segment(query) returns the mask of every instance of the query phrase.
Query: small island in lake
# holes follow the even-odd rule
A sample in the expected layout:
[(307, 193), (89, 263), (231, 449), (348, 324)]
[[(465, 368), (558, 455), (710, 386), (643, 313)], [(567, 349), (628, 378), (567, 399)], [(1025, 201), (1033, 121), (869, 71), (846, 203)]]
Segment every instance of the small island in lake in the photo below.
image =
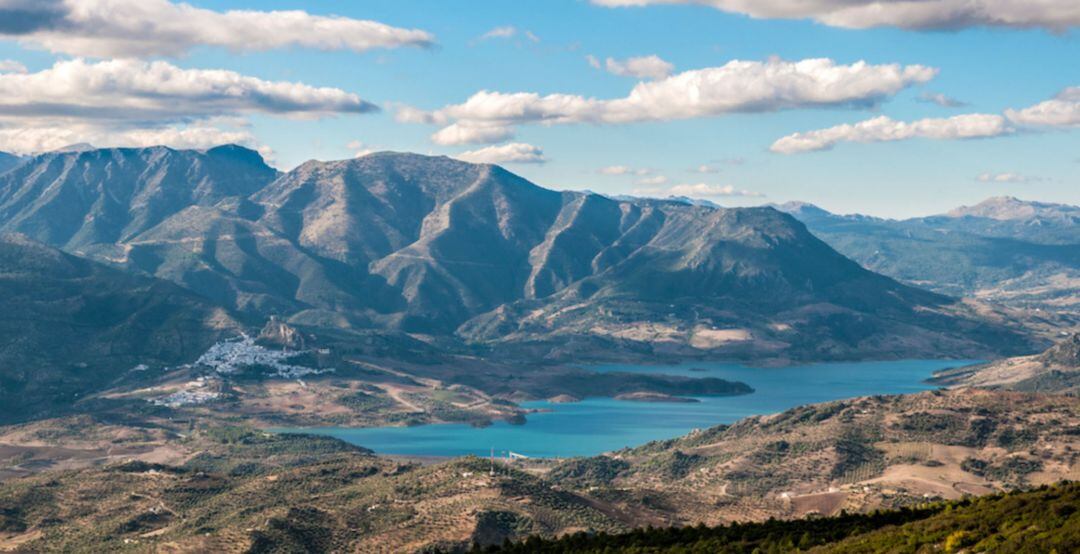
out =
[(679, 403), (696, 403), (701, 401), (695, 398), (684, 397), (652, 392), (635, 392), (616, 395), (614, 398), (618, 400), (641, 402), (656, 402)]

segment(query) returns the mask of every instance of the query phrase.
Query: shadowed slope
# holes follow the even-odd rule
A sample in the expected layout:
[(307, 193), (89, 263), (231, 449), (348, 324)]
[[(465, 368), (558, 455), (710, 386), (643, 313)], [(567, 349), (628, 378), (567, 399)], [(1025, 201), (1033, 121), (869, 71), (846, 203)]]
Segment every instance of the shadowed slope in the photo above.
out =
[(187, 291), (163, 281), (138, 277), (60, 252), (17, 235), (0, 235), (0, 336), (5, 337), (0, 348), (0, 420), (16, 416), (24, 420), (69, 404), (125, 375), (134, 380), (141, 377), (131, 369), (142, 363), (159, 373), (162, 366), (192, 361), (217, 340), (235, 334), (238, 325), (224, 310)]

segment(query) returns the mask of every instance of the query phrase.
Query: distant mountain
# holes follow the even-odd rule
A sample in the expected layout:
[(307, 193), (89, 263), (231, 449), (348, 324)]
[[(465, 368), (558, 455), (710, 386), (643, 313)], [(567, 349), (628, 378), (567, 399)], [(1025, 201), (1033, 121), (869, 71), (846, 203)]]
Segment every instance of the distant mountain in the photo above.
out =
[(15, 155), (3, 152), (0, 152), (0, 175), (12, 169), (23, 161), (23, 158)]
[(1022, 221), (1026, 222), (1047, 221), (1074, 225), (1080, 223), (1080, 207), (1059, 204), (1024, 201), (1011, 196), (990, 198), (974, 206), (963, 206), (950, 211), (946, 214), (948, 217), (959, 218), (967, 217), (992, 219), (1002, 221)]
[(128, 149), (124, 148), (47, 153), (32, 158), (0, 176), (0, 231), (21, 233), (49, 244), (75, 250), (124, 242), (189, 206), (209, 206), (225, 198), (247, 195), (258, 190), (276, 177), (277, 171), (265, 165), (258, 153), (236, 146), (224, 146), (204, 151), (181, 151), (163, 147)]
[[(226, 312), (194, 294), (165, 281), (140, 277), (66, 254), (18, 235), (0, 235), (0, 358), (0, 421), (12, 418), (29, 419), (58, 408), (69, 407), (77, 399), (101, 389), (125, 375), (132, 380), (141, 379), (141, 372), (159, 374), (163, 366), (193, 361), (218, 339), (235, 335), (238, 325)], [(146, 365), (148, 372), (131, 371), (139, 365)]]
[(966, 386), (1040, 392), (1080, 392), (1080, 334), (1074, 334), (1065, 338), (1041, 354), (1005, 359), (986, 364), (953, 369), (940, 372), (935, 376), (935, 382), (953, 386)]
[(973, 207), (958, 208), (945, 215), (899, 220), (882, 219), (861, 215), (836, 215), (810, 204), (794, 203), (777, 206), (805, 223), (811, 231), (840, 252), (872, 270), (909, 283), (954, 296), (972, 296), (1009, 305), (1080, 314), (1080, 207), (1032, 202), (1003, 197), (990, 199)]
[(1030, 351), (1031, 346), (1020, 334), (972, 315), (950, 298), (905, 286), (865, 270), (816, 239), (797, 220), (771, 209), (719, 209), (663, 200), (617, 201), (600, 195), (545, 190), (501, 168), (413, 154), (380, 153), (346, 161), (308, 162), (277, 178), (255, 153), (235, 146), (205, 152), (116, 149), (40, 156), (0, 178), (0, 228), (20, 230), (52, 244), (175, 282), (217, 302), (258, 316), (279, 315), (288, 322), (310, 326), (391, 329), (459, 338), (512, 351), (516, 355), (565, 357), (607, 351), (683, 354), (701, 353), (811, 358), (883, 357)]

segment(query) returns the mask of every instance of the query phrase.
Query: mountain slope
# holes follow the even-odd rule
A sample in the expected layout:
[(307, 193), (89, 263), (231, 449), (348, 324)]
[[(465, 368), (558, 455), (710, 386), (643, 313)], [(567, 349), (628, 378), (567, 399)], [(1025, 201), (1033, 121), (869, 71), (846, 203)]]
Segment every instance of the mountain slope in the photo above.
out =
[[(522, 355), (555, 357), (606, 350), (669, 353), (816, 358), (975, 355), (1029, 352), (1032, 347), (1017, 333), (963, 311), (952, 299), (905, 286), (860, 268), (812, 236), (800, 222), (770, 209), (715, 209), (672, 202), (617, 201), (600, 195), (545, 190), (497, 166), (471, 164), (446, 158), (386, 152), (338, 162), (308, 162), (266, 184), (267, 171), (255, 154), (230, 146), (201, 153), (161, 149), (93, 151), (36, 158), (0, 179), (0, 226), (32, 229), (52, 244), (175, 282), (215, 301), (258, 316), (279, 315), (293, 323), (319, 327), (376, 328), (457, 337)], [(104, 191), (122, 190), (156, 202), (106, 202), (100, 193), (90, 205), (52, 192), (34, 201), (44, 182), (60, 183), (47, 190)], [(196, 172), (223, 155), (231, 162), (224, 167), (247, 177), (236, 181), (224, 172)], [(71, 205), (80, 216), (56, 224), (41, 215)], [(156, 175), (173, 175), (186, 186), (137, 174), (119, 169), (152, 166)], [(62, 177), (19, 179), (63, 169)], [(157, 194), (165, 189), (187, 191), (186, 195)]]
[(837, 215), (808, 204), (791, 203), (777, 207), (804, 222), (812, 232), (838, 250), (871, 270), (945, 294), (971, 296), (1019, 307), (1036, 307), (1046, 310), (1080, 313), (1080, 207), (1022, 201), (1009, 197), (993, 198), (975, 206), (959, 208), (943, 215), (897, 221), (858, 215)]
[(619, 491), (634, 491), (631, 498), (645, 498), (674, 524), (693, 524), (826, 515), (906, 506), (932, 498), (953, 499), (1074, 479), (1080, 467), (1074, 452), (1080, 442), (1074, 431), (1080, 422), (1080, 403), (1067, 396), (968, 389), (890, 396), (873, 396), (797, 407), (778, 414), (746, 418), (733, 424), (697, 430), (677, 439), (661, 440), (599, 456), (568, 460), (554, 467), (546, 477), (569, 491), (588, 491), (600, 498), (619, 497)]
[(810, 551), (815, 553), (848, 552), (1073, 552), (1080, 548), (1080, 513), (1075, 509), (1080, 500), (1080, 484), (1065, 483), (1029, 491), (911, 507), (900, 510), (791, 521), (776, 521), (709, 528), (699, 527), (648, 529), (619, 535), (580, 533), (552, 540), (531, 539), (478, 550), (473, 552), (548, 554), (574, 553), (585, 554), (713, 552), (717, 553)]
[(987, 364), (946, 370), (935, 375), (935, 382), (952, 386), (998, 388), (1025, 391), (1060, 393), (1073, 393), (1080, 392), (1080, 334), (1075, 334), (1065, 338), (1041, 354), (1004, 359)]
[(236, 146), (222, 146), (205, 151), (175, 150), (166, 147), (105, 149), (48, 153), (31, 158), (0, 177), (0, 231), (21, 233), (52, 245), (78, 250), (127, 240), (190, 205), (211, 205), (226, 197), (247, 195), (259, 189), (276, 176), (276, 171), (265, 165), (258, 153)]
[(23, 162), (23, 158), (4, 152), (0, 152), (0, 175), (12, 169)]
[(18, 235), (0, 235), (0, 336), (6, 337), (0, 347), (0, 419), (27, 419), (63, 407), (125, 375), (134, 380), (141, 374), (131, 370), (142, 363), (158, 372), (162, 366), (192, 361), (217, 340), (235, 334), (237, 325), (224, 310), (168, 282), (138, 277), (60, 252)]

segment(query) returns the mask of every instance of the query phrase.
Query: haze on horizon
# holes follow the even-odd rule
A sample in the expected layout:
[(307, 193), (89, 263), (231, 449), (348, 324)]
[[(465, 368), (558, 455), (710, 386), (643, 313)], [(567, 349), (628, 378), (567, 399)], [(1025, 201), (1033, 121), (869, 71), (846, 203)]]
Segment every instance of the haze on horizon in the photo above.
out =
[(1076, 147), (1080, 113), (1080, 67), (1076, 63), (1080, 10), (1072, 0), (973, 2), (933, 1), (909, 11), (899, 2), (817, 2), (812, 8), (792, 9), (784, 2), (762, 1), (750, 9), (722, 0), (558, 0), (558, 6), (486, 1), (381, 0), (362, 2), (255, 3), (248, 0), (0, 0), (0, 151), (23, 155), (78, 144), (199, 148), (234, 142), (257, 149), (278, 168), (289, 169), (308, 159), (341, 159), (381, 150), (409, 151), (501, 164), (545, 187), (648, 196), (690, 196), (729, 206), (808, 201), (835, 212), (907, 217), (939, 213), (996, 195), (1080, 205), (1080, 158)]

